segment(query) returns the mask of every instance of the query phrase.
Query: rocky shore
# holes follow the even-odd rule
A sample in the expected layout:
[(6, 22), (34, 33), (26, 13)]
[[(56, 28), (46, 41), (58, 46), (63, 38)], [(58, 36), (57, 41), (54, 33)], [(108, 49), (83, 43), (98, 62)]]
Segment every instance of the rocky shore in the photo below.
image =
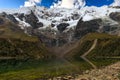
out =
[(114, 64), (101, 69), (95, 69), (90, 71), (86, 71), (81, 75), (79, 75), (77, 79), (74, 80), (120, 80), (119, 76), (120, 70), (120, 62), (118, 62)]

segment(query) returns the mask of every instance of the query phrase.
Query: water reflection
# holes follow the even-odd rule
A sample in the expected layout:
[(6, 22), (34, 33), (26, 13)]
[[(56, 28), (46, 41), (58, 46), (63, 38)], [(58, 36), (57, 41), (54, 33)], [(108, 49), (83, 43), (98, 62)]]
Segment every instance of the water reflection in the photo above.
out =
[[(73, 59), (69, 60), (61, 59), (43, 60), (17, 60), (13, 59), (9, 60), (0, 60), (0, 74), (6, 73), (8, 72), (12, 72), (24, 70), (32, 70), (32, 72), (41, 73), (41, 75), (53, 75), (51, 76), (58, 75), (73, 74), (78, 74), (82, 73), (82, 71), (89, 69), (99, 67), (97, 68), (101, 67), (114, 63), (118, 61), (120, 61), (120, 59), (112, 59), (108, 58), (110, 59), (106, 58), (108, 59), (103, 58), (95, 59), (95, 58), (87, 60), (82, 58), (78, 58), (80, 59)], [(93, 64), (94, 66), (94, 67), (92, 66)]]

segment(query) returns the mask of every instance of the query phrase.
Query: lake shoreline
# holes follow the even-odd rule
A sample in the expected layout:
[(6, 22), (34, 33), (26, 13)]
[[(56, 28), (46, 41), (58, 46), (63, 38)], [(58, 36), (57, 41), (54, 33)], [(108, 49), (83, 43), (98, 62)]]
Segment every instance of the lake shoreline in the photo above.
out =
[(120, 72), (120, 62), (117, 62), (117, 63), (110, 65), (100, 69), (96, 69), (90, 70), (85, 71), (82, 75), (79, 75), (77, 79), (74, 80), (120, 80), (120, 76), (119, 78)]
[[(120, 80), (120, 62), (116, 62), (118, 63), (115, 63), (111, 65), (109, 65), (103, 68), (97, 69), (87, 70), (83, 72), (83, 74), (78, 75), (78, 73), (76, 77), (70, 76), (59, 77), (53, 78), (53, 79), (54, 80)], [(52, 79), (50, 79), (48, 80), (52, 80)]]

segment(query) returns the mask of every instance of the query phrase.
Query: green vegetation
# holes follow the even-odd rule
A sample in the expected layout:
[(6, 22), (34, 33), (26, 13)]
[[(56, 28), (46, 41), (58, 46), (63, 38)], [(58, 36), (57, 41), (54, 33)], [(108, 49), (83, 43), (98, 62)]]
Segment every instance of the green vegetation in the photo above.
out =
[(83, 53), (84, 55), (84, 51), (85, 53), (91, 46), (93, 42), (94, 41), (87, 41), (83, 42), (82, 43), (80, 42), (78, 46), (74, 49), (69, 52), (66, 56), (68, 58), (73, 58), (77, 59), (78, 57), (78, 60)]
[(0, 25), (0, 38), (8, 38), (19, 39), (27, 41), (38, 41), (38, 38), (34, 36), (29, 36), (22, 31), (17, 25), (10, 22), (6, 22), (6, 24), (2, 25)]
[(120, 61), (120, 58), (116, 59), (118, 58), (114, 59), (116, 58), (92, 58), (88, 60), (92, 61), (91, 62), (99, 68), (104, 67), (108, 65), (111, 65), (115, 63), (116, 62)]
[(104, 34), (102, 37), (100, 33), (99, 35), (96, 36), (99, 36), (100, 34), (100, 38), (96, 38), (98, 39), (97, 45), (88, 55), (88, 57), (120, 57), (120, 37), (116, 36), (112, 36), (108, 35), (105, 36)]
[(79, 57), (90, 49), (93, 44), (94, 40), (97, 39), (98, 39), (96, 47), (86, 56), (90, 58), (94, 58), (93, 57), (99, 58), (102, 57), (100, 58), (107, 57), (119, 57), (120, 55), (120, 37), (106, 34), (102, 33), (92, 33), (88, 34), (81, 39), (78, 46), (74, 49), (70, 51), (71, 52), (67, 54), (67, 56), (71, 56), (75, 58), (79, 58)]
[(50, 53), (49, 52), (42, 43), (38, 41), (36, 42), (27, 41), (23, 41), (18, 39), (5, 39), (1, 38), (3, 39), (0, 38), (0, 57), (15, 57), (16, 59), (16, 57), (31, 58), (39, 58), (39, 59), (43, 58), (47, 58), (52, 57), (52, 54)]
[[(50, 78), (58, 76), (70, 75), (74, 76), (76, 74), (80, 74), (84, 71), (87, 70), (92, 69), (92, 66), (85, 61), (80, 58), (76, 60), (70, 60), (68, 61), (60, 59), (55, 59), (39, 60), (0, 60), (0, 80), (32, 80), (43, 79), (47, 80), (47, 78)], [(117, 59), (92, 59), (91, 61), (100, 68), (101, 67), (109, 65), (114, 63), (115, 62), (120, 61)]]
[(50, 60), (20, 60), (22, 61), (18, 60), (4, 60), (0, 61), (1, 65), (0, 63), (0, 80), (31, 80), (42, 79), (40, 78), (44, 79), (53, 77), (58, 76), (71, 75), (75, 75), (75, 73), (80, 73), (85, 70), (91, 68), (89, 64), (81, 59), (78, 61), (73, 61), (69, 62), (65, 60), (57, 59), (52, 59), (54, 60), (48, 59)]
[(19, 26), (13, 23), (8, 21), (9, 20), (4, 20), (4, 24), (0, 25), (0, 58), (6, 57), (7, 58), (11, 58), (9, 57), (14, 58), (38, 58), (36, 59), (51, 58), (53, 56), (47, 49), (41, 41), (39, 41), (39, 39), (35, 36), (30, 36), (26, 34), (25, 34), (23, 30), (21, 30)]
[(118, 78), (120, 79), (120, 74), (119, 72)]

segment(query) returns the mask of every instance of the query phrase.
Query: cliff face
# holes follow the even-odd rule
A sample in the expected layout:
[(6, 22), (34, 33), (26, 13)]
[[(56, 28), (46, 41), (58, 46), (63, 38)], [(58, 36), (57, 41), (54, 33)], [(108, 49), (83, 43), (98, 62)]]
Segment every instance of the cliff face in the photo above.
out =
[(111, 19), (116, 20), (114, 21), (120, 22), (120, 12), (114, 12), (109, 15)]
[(84, 21), (81, 20), (83, 19), (80, 19), (76, 27), (75, 32), (75, 37), (76, 37), (80, 38), (89, 33), (94, 32), (98, 32), (100, 25), (101, 27), (102, 20), (101, 19), (97, 19), (89, 21), (84, 22)]

